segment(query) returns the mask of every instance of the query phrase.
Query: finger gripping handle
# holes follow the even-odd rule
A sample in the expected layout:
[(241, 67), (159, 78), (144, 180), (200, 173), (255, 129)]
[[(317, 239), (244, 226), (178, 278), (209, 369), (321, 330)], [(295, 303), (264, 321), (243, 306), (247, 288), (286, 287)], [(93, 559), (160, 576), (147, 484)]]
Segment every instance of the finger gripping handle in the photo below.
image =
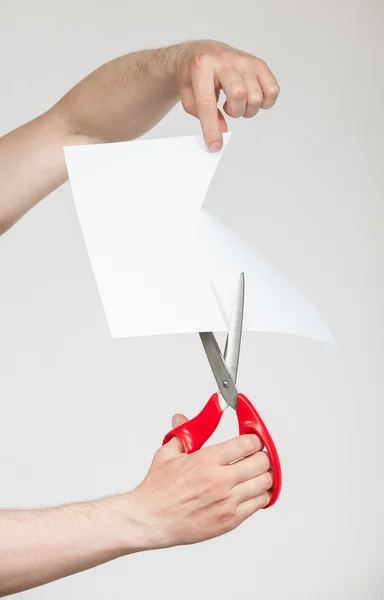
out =
[(182, 443), (184, 452), (190, 454), (200, 449), (213, 433), (217, 427), (222, 416), (222, 410), (220, 407), (217, 392), (211, 396), (211, 397), (200, 413), (195, 417), (189, 421), (175, 428), (166, 435), (163, 441), (163, 445), (170, 441), (173, 437), (177, 436)]
[(274, 443), (268, 430), (260, 416), (252, 404), (243, 394), (239, 394), (237, 407), (236, 411), (239, 425), (239, 434), (256, 434), (261, 440), (265, 447), (269, 457), (273, 474), (273, 484), (271, 497), (269, 503), (264, 508), (272, 506), (277, 500), (281, 491), (282, 479), (281, 467), (279, 457)]

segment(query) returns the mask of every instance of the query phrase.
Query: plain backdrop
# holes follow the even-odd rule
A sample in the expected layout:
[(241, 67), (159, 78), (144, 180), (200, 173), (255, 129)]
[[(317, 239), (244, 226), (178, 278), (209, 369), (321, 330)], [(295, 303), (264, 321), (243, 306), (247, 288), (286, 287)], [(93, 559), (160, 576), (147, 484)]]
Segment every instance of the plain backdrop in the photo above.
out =
[[(132, 556), (20, 595), (25, 600), (160, 598), (171, 600), (257, 598), (301, 600), (379, 600), (383, 598), (382, 519), (383, 321), (383, 113), (383, 4), (378, 0), (240, 0), (235, 3), (165, 0), (161, 2), (92, 1), (2, 0), (0, 4), (0, 42), (1, 58), (0, 127), (3, 134), (43, 112), (81, 78), (105, 61), (127, 52), (195, 38), (216, 38), (264, 58), (277, 76), (282, 92), (276, 107), (252, 120), (230, 121), (233, 136), (207, 196), (207, 205), (287, 276), (314, 302), (336, 339), (336, 347), (283, 335), (245, 334), (238, 384), (257, 406), (272, 431), (283, 461), (284, 487), (277, 506), (259, 513), (232, 534), (200, 545)], [(5, 507), (36, 507), (93, 498), (134, 487), (144, 476), (153, 454), (169, 427), (173, 411), (194, 415), (214, 390), (214, 381), (196, 335), (113, 340), (110, 336), (67, 183), (43, 202), (0, 239), (0, 506)], [(195, 134), (200, 132), (198, 123), (178, 106), (148, 137)], [(228, 412), (215, 441), (236, 434), (234, 415)]]

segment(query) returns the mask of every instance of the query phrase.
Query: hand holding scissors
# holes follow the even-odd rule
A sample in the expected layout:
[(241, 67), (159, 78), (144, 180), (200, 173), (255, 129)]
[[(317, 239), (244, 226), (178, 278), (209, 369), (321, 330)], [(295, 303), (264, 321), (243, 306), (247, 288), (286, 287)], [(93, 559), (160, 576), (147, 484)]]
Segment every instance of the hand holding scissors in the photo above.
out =
[(266, 508), (270, 507), (277, 501), (281, 488), (282, 477), (279, 457), (275, 445), (269, 432), (260, 416), (251, 402), (242, 394), (237, 391), (236, 383), (240, 352), (243, 319), (245, 287), (244, 280), (244, 274), (241, 275), (228, 331), (224, 354), (222, 355), (216, 339), (212, 332), (201, 332), (200, 337), (210, 365), (220, 391), (213, 394), (200, 413), (189, 421), (175, 428), (164, 437), (163, 445), (176, 436), (180, 439), (186, 453), (196, 452), (211, 436), (216, 429), (220, 421), (224, 410), (229, 406), (236, 411), (240, 434), (256, 434), (261, 440), (268, 454), (273, 474), (273, 486), (270, 500)]

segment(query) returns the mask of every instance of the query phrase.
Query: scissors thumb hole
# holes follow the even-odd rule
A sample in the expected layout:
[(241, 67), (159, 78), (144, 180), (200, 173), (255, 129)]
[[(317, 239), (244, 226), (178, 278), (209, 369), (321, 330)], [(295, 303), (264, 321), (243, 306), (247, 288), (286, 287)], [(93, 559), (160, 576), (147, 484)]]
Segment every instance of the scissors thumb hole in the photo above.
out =
[(166, 444), (162, 446), (160, 450), (162, 450), (164, 456), (164, 449), (166, 453), (171, 453), (169, 457), (181, 454), (184, 452), (184, 448), (183, 444), (181, 440), (178, 436), (173, 436)]

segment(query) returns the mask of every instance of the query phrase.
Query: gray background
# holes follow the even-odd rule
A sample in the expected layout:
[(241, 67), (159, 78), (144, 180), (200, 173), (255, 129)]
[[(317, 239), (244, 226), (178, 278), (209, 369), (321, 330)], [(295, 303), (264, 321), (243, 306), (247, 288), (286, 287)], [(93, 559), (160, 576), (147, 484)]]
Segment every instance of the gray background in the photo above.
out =
[[(278, 77), (282, 91), (277, 107), (251, 121), (231, 121), (233, 136), (207, 197), (208, 206), (297, 284), (319, 310), (337, 340), (336, 348), (287, 336), (267, 334), (245, 334), (239, 385), (260, 409), (276, 439), (284, 468), (284, 486), (280, 502), (273, 509), (261, 512), (230, 535), (196, 546), (136, 555), (21, 595), (27, 599), (103, 598), (232, 598), (376, 600), (383, 597), (380, 521), (383, 443), (378, 431), (381, 427), (383, 299), (382, 105), (383, 5), (378, 1), (237, 1), (234, 6), (216, 2), (140, 2), (72, 0), (57, 4), (47, 0), (2, 0), (0, 7), (1, 90), (0, 99), (1, 131), (5, 133), (45, 110), (83, 76), (103, 62), (124, 52), (195, 38), (217, 38), (263, 57)], [(44, 201), (0, 240), (0, 383), (2, 407), (0, 429), (0, 504), (5, 507), (38, 506), (91, 498), (133, 487), (140, 481), (176, 410), (192, 416), (213, 391), (213, 380), (196, 336), (111, 340), (67, 183)], [(149, 136), (163, 136), (199, 133), (199, 124), (177, 107)], [(216, 440), (236, 433), (233, 415), (228, 414)]]

